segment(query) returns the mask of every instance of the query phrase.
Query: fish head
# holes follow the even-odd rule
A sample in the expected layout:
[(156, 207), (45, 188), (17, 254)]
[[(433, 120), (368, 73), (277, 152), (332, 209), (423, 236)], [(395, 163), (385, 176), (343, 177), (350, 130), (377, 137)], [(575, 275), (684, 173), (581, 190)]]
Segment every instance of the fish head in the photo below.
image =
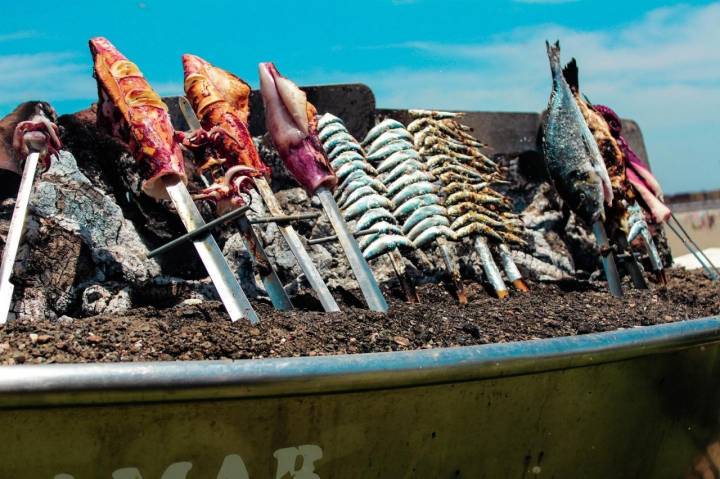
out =
[(575, 193), (569, 199), (571, 209), (590, 226), (597, 221), (602, 218), (604, 213), (602, 188), (599, 181), (585, 180), (575, 182), (574, 187)]

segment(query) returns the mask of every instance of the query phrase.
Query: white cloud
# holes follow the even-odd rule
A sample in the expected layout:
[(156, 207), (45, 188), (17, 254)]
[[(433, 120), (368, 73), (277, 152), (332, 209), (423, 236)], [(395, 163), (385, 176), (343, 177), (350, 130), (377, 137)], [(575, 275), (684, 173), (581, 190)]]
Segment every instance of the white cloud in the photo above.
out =
[(20, 31), (3, 34), (0, 34), (0, 42), (4, 42), (11, 41), (28, 39), (37, 37), (40, 35), (37, 31), (31, 30), (23, 30), (25, 31)]
[(482, 43), (466, 44), (448, 44), (417, 41), (384, 47), (406, 49), (422, 53), (444, 67), (423, 70), (400, 68), (357, 75), (331, 74), (322, 80), (364, 81), (375, 91), (379, 107), (425, 107), (474, 110), (539, 111), (545, 107), (550, 90), (551, 82), (544, 41), (560, 39), (564, 62), (576, 56), (580, 69), (581, 88), (594, 102), (612, 105), (622, 116), (634, 118), (641, 125), (655, 171), (669, 192), (692, 189), (720, 188), (720, 162), (717, 158), (715, 140), (720, 132), (720, 48), (720, 2), (701, 7), (678, 6), (653, 10), (639, 21), (609, 30), (584, 31), (557, 25), (545, 25), (515, 30)]

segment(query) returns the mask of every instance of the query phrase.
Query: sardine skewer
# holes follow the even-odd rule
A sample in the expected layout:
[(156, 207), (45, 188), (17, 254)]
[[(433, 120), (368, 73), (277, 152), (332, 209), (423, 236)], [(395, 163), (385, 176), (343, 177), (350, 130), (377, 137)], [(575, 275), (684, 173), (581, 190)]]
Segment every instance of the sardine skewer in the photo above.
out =
[(322, 185), (315, 193), (320, 201), (325, 212), (338, 237), (340, 244), (344, 251), (370, 309), (375, 311), (386, 312), (389, 308), (377, 282), (354, 237), (350, 232), (344, 219), (334, 199), (331, 191)]
[[(232, 322), (242, 318), (246, 318), (253, 324), (258, 322), (258, 318), (248, 299), (231, 270), (213, 236), (208, 234), (206, 237), (192, 240), (194, 245), (214, 284), (219, 295), (229, 314)], [(204, 225), (204, 221), (187, 189), (180, 179), (166, 176), (162, 179), (167, 192), (187, 230), (191, 231)]]
[(486, 276), (489, 282), (495, 291), (498, 298), (501, 299), (507, 298), (509, 294), (498, 268), (492, 257), (491, 251), (488, 245), (486, 238), (482, 236), (476, 236), (474, 244), (476, 251), (478, 254)]
[[(285, 291), (282, 283), (278, 277), (261, 243), (247, 217), (243, 214), (238, 218), (237, 223), (245, 245), (251, 256), (268, 295), (275, 309), (282, 311), (293, 309), (292, 302)], [(198, 131), (202, 128), (201, 124), (188, 100), (184, 97), (180, 97), (179, 102), (180, 110), (189, 126), (194, 131)], [(210, 186), (210, 182), (203, 173), (199, 173), (200, 178), (206, 186)], [(256, 179), (255, 184), (259, 183)]]
[(18, 193), (2, 256), (2, 263), (0, 267), (0, 324), (4, 324), (7, 320), (13, 293), (14, 285), (10, 281), (23, 231), (33, 183), (40, 155), (38, 151), (33, 151), (26, 158)]
[[(277, 224), (282, 235), (296, 259), (306, 278), (309, 283), (318, 296), (324, 310), (328, 312), (338, 312), (340, 309), (304, 246), (298, 234), (292, 225), (288, 224)], [(267, 207), (272, 215), (279, 215), (283, 214), (279, 204), (269, 184), (264, 178), (256, 179), (257, 188)]]
[(627, 209), (629, 213), (629, 217), (628, 221), (630, 225), (627, 241), (630, 243), (639, 236), (642, 240), (648, 255), (652, 269), (659, 283), (663, 285), (667, 285), (667, 279), (665, 273), (663, 264), (650, 232), (642, 210), (638, 203), (635, 202), (629, 205)]

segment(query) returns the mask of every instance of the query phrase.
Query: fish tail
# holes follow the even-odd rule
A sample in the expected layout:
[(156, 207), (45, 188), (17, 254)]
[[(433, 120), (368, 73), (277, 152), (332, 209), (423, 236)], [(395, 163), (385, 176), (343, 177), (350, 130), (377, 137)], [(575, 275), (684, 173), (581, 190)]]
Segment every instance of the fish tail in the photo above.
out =
[(578, 94), (579, 90), (579, 73), (576, 60), (575, 58), (572, 58), (570, 62), (562, 69), (563, 76), (573, 92)]
[(554, 79), (556, 80), (560, 78), (562, 74), (562, 70), (560, 60), (560, 45), (559, 40), (552, 44), (546, 40), (546, 46), (552, 74)]

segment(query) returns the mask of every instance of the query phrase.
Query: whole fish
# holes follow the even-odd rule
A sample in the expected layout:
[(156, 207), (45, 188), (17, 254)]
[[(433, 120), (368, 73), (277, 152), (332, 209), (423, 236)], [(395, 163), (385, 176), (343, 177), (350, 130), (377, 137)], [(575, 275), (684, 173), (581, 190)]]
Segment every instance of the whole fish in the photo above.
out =
[(389, 157), (394, 153), (407, 150), (413, 150), (413, 144), (406, 140), (398, 139), (379, 149), (371, 155), (367, 155), (367, 160), (373, 163), (384, 160)]
[(433, 226), (425, 230), (414, 239), (413, 244), (416, 248), (422, 248), (424, 245), (440, 236), (446, 237), (454, 240), (456, 237), (455, 233), (449, 228), (446, 226), (438, 225), (440, 226)]
[(354, 151), (362, 154), (363, 152), (361, 147), (357, 143), (348, 141), (334, 147), (332, 153), (328, 153), (328, 157), (331, 161), (335, 159), (341, 154), (350, 151)]
[(425, 194), (413, 198), (398, 206), (393, 212), (393, 216), (400, 219), (410, 215), (415, 210), (421, 207), (437, 204), (440, 204), (440, 200), (438, 196), (434, 194)]
[(348, 143), (354, 143), (355, 139), (343, 128), (343, 130), (336, 133), (323, 142), (323, 147), (328, 154), (329, 155), (333, 154), (334, 150)]
[(404, 162), (398, 165), (392, 170), (382, 179), (385, 184), (389, 184), (399, 179), (404, 175), (408, 175), (413, 173), (417, 171), (425, 171), (425, 166), (417, 160), (413, 159), (409, 159)]
[(450, 223), (448, 219), (443, 216), (436, 215), (426, 218), (412, 228), (407, 234), (408, 238), (413, 241), (423, 232), (432, 227), (437, 226), (443, 226), (450, 227)]
[(384, 173), (390, 171), (402, 163), (406, 161), (411, 158), (419, 161), (421, 160), (420, 155), (414, 150), (410, 149), (406, 149), (401, 151), (396, 152), (391, 155), (386, 159), (379, 164), (377, 168), (379, 173)]
[(448, 213), (446, 208), (440, 205), (429, 205), (416, 209), (405, 221), (402, 226), (403, 232), (407, 233), (419, 223), (429, 217), (437, 215), (443, 216), (447, 216)]
[(391, 183), (387, 187), (387, 193), (389, 196), (393, 196), (398, 193), (406, 187), (414, 183), (417, 183), (423, 181), (433, 181), (433, 177), (429, 174), (423, 171), (416, 171), (412, 172), (409, 172)]
[(366, 211), (358, 221), (356, 227), (358, 231), (368, 229), (375, 224), (379, 222), (395, 222), (395, 219), (389, 211), (383, 208), (373, 208)]
[(548, 172), (560, 196), (583, 221), (590, 225), (604, 217), (603, 201), (604, 197), (603, 181), (593, 165), (593, 153), (586, 136), (591, 135), (578, 107), (569, 86), (563, 76), (560, 61), (560, 52), (559, 41), (553, 45), (546, 43), (553, 81), (553, 87), (549, 102), (546, 123), (544, 129), (543, 147), (545, 160)]
[(356, 151), (346, 151), (336, 156), (330, 163), (334, 171), (338, 169), (345, 164), (349, 163), (354, 160), (362, 161), (363, 157)]
[(362, 161), (358, 161), (354, 160), (349, 163), (345, 164), (336, 171), (336, 175), (339, 180), (342, 181), (351, 173), (355, 171), (361, 170), (373, 176), (377, 174), (374, 168), (366, 162)]
[(327, 121), (323, 123), (324, 127), (318, 122), (318, 130), (319, 132), (318, 137), (323, 144), (331, 138), (334, 135), (341, 132), (347, 132), (346, 126), (340, 122), (334, 122), (328, 123)]
[(413, 141), (413, 137), (405, 129), (397, 128), (386, 132), (381, 135), (368, 146), (365, 148), (369, 156), (381, 148), (395, 141), (404, 140), (411, 142)]
[(343, 120), (338, 117), (332, 114), (326, 113), (322, 117), (318, 119), (318, 124), (317, 126), (318, 130), (322, 130), (332, 124), (339, 124), (345, 126)]
[(346, 198), (341, 202), (337, 202), (338, 206), (342, 209), (354, 203), (364, 196), (368, 196), (370, 195), (377, 194), (376, 190), (370, 186), (363, 186), (361, 187), (349, 192)]
[(412, 198), (437, 192), (439, 188), (434, 184), (427, 181), (421, 181), (409, 185), (392, 197), (392, 202), (395, 204), (400, 205)]
[(360, 216), (367, 211), (374, 208), (378, 208), (393, 209), (393, 203), (388, 199), (378, 194), (374, 194), (362, 198), (355, 203), (348, 206), (344, 211), (345, 219), (347, 220), (351, 220)]
[(396, 249), (414, 249), (413, 243), (403, 236), (393, 235), (383, 235), (370, 244), (363, 252), (363, 256), (369, 261), (381, 255)]
[(370, 129), (362, 143), (363, 145), (367, 145), (371, 143), (380, 136), (384, 133), (388, 131), (393, 129), (404, 128), (403, 124), (393, 119), (385, 119)]

